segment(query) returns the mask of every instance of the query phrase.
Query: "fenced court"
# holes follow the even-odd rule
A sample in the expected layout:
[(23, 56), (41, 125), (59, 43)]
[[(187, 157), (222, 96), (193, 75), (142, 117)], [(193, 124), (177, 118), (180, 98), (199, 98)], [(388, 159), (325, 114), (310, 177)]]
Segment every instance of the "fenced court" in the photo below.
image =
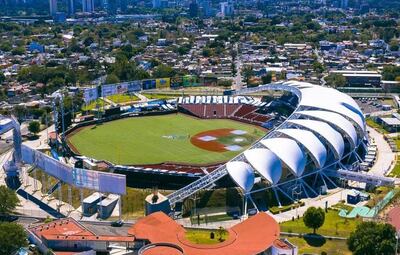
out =
[(348, 212), (348, 210), (342, 209), (339, 212), (339, 216), (346, 218), (354, 218), (359, 217), (368, 218), (372, 218), (376, 216), (393, 198), (397, 193), (399, 191), (395, 190), (392, 190), (386, 194), (384, 198), (380, 201), (372, 208), (367, 207), (365, 206), (361, 206), (355, 207), (352, 211)]

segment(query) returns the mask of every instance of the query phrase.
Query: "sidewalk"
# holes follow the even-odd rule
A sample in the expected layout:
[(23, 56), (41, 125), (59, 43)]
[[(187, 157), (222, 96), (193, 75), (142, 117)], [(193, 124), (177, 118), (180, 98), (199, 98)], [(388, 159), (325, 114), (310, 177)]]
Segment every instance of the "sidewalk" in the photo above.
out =
[(391, 149), (389, 145), (384, 138), (383, 135), (378, 132), (374, 129), (370, 127), (367, 126), (367, 131), (369, 131), (369, 134), (371, 138), (373, 138), (377, 146), (377, 159), (375, 163), (371, 169), (370, 169), (369, 173), (379, 176), (384, 176), (388, 173), (389, 173), (392, 168), (394, 165), (393, 164), (395, 160), (395, 154)]
[(144, 103), (148, 101), (148, 98), (143, 95), (139, 93), (134, 93), (134, 95), (138, 97), (140, 99), (139, 103)]
[(293, 217), (297, 218), (297, 216), (302, 217), (306, 210), (310, 207), (318, 207), (325, 208), (326, 201), (328, 203), (328, 207), (338, 203), (342, 200), (346, 198), (349, 190), (340, 188), (335, 188), (337, 189), (329, 190), (330, 194), (323, 196), (315, 198), (311, 198), (304, 200), (305, 204), (304, 206), (285, 212), (275, 215), (269, 212), (268, 213), (279, 223), (292, 220)]

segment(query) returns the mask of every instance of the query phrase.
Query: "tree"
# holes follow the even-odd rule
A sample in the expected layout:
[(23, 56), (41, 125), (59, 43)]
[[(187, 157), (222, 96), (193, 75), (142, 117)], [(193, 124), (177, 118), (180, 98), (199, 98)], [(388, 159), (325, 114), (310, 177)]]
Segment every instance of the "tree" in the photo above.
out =
[(246, 81), (246, 83), (248, 83), (251, 77), (254, 76), (254, 72), (252, 67), (251, 66), (247, 66), (243, 68), (242, 73), (242, 74)]
[(345, 86), (347, 82), (345, 77), (341, 74), (329, 74), (325, 79), (328, 85), (335, 88), (340, 87), (341, 87)]
[(5, 75), (1, 72), (0, 73), (0, 84), (2, 84), (5, 80), (6, 79)]
[(24, 229), (21, 225), (15, 223), (5, 222), (0, 222), (0, 254), (12, 254), (12, 252), (21, 247), (29, 245), (28, 244), (27, 239), (27, 235)]
[(396, 80), (396, 78), (400, 76), (400, 67), (394, 66), (386, 66), (383, 68), (382, 75), (384, 80), (388, 80), (392, 81)]
[(322, 64), (319, 62), (315, 61), (313, 64), (313, 69), (316, 73), (321, 74), (323, 71), (324, 73), (325, 68), (324, 68), (323, 64)]
[(13, 55), (23, 55), (25, 52), (25, 48), (23, 47), (19, 47), (15, 48), (11, 51)]
[[(18, 205), (19, 204), (19, 200), (15, 192), (16, 191), (14, 191), (3, 185), (1, 186), (0, 187), (0, 215), (6, 215), (12, 213)], [(1, 244), (0, 246), (1, 248)]]
[(320, 228), (324, 223), (325, 219), (325, 213), (322, 208), (310, 207), (306, 210), (306, 211), (303, 217), (303, 221), (305, 225), (309, 228), (312, 228), (314, 234), (316, 233), (316, 229)]
[(109, 74), (108, 76), (107, 74), (106, 80), (106, 84), (112, 84), (119, 83), (120, 81), (120, 79), (114, 74)]
[(211, 57), (213, 54), (212, 50), (209, 48), (205, 47), (202, 52), (202, 55), (205, 57)]
[(4, 43), (0, 44), (0, 50), (3, 51), (7, 52), (12, 50), (12, 46), (11, 43), (7, 42), (2, 42)]
[(154, 68), (153, 75), (154, 78), (162, 78), (173, 77), (175, 74), (175, 72), (172, 67), (162, 64), (161, 64)]
[(272, 75), (271, 72), (268, 72), (267, 74), (261, 77), (262, 81), (263, 84), (267, 84), (271, 83), (272, 79)]
[(31, 121), (28, 126), (28, 130), (32, 133), (35, 134), (39, 133), (40, 129), (40, 123), (37, 121)]
[(218, 86), (229, 87), (233, 86), (232, 85), (232, 80), (226, 79), (220, 79), (222, 80), (218, 80)]
[(13, 110), (14, 114), (17, 118), (19, 122), (22, 122), (25, 118), (27, 111), (25, 107), (21, 105), (16, 105)]
[(388, 224), (384, 224), (373, 222), (363, 222), (357, 226), (355, 231), (351, 233), (347, 243), (349, 250), (353, 252), (354, 255), (373, 255), (377, 254), (384, 255), (390, 255), (395, 253), (396, 243), (396, 231), (394, 227)]

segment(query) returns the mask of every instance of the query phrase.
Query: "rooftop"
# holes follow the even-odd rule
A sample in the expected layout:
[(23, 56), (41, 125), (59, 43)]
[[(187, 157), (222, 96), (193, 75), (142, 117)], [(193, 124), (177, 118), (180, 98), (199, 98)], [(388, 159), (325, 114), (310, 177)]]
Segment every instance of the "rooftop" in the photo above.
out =
[[(163, 213), (158, 212), (150, 215), (140, 220), (130, 229), (128, 233), (137, 239), (148, 240), (152, 243), (169, 243), (181, 248), (188, 255), (219, 255), (223, 254), (238, 255), (250, 255), (257, 254), (266, 250), (273, 245), (275, 240), (279, 238), (280, 231), (277, 223), (272, 217), (265, 213), (260, 213), (238, 224), (227, 230), (229, 233), (229, 239), (219, 244), (211, 245), (196, 245), (187, 240), (185, 236), (185, 230), (183, 227)], [(150, 252), (146, 254), (154, 254)]]

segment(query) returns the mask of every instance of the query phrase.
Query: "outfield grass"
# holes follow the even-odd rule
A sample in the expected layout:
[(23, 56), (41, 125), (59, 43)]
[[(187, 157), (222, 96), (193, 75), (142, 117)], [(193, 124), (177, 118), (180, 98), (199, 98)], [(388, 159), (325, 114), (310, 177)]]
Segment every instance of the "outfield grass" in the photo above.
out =
[[(361, 223), (361, 219), (347, 219), (343, 218), (338, 215), (338, 211), (329, 209), (325, 216), (325, 220), (324, 224), (321, 228), (317, 230), (317, 233), (321, 235), (333, 236), (348, 237), (355, 229), (358, 224)], [(303, 233), (304, 234), (308, 233), (312, 233), (312, 229), (308, 228), (304, 225), (303, 218), (292, 221), (288, 221), (280, 224), (281, 230), (283, 232)]]
[[(171, 114), (160, 116), (129, 118), (106, 123), (98, 126), (92, 126), (84, 128), (80, 131), (68, 138), (71, 143), (81, 154), (98, 159), (107, 160), (119, 164), (147, 164), (167, 162), (172, 162), (202, 164), (226, 161), (237, 155), (240, 151), (213, 152), (201, 149), (191, 144), (190, 137), (204, 131), (225, 128), (238, 129), (247, 131), (247, 135), (252, 135), (256, 140), (266, 133), (257, 127), (230, 120), (205, 120), (193, 118), (182, 114)], [(250, 146), (243, 146), (243, 150)]]
[(119, 103), (125, 103), (139, 101), (139, 99), (138, 97), (134, 95), (122, 94), (116, 94), (114, 95), (108, 96), (107, 99), (113, 101), (113, 102), (118, 104)]

